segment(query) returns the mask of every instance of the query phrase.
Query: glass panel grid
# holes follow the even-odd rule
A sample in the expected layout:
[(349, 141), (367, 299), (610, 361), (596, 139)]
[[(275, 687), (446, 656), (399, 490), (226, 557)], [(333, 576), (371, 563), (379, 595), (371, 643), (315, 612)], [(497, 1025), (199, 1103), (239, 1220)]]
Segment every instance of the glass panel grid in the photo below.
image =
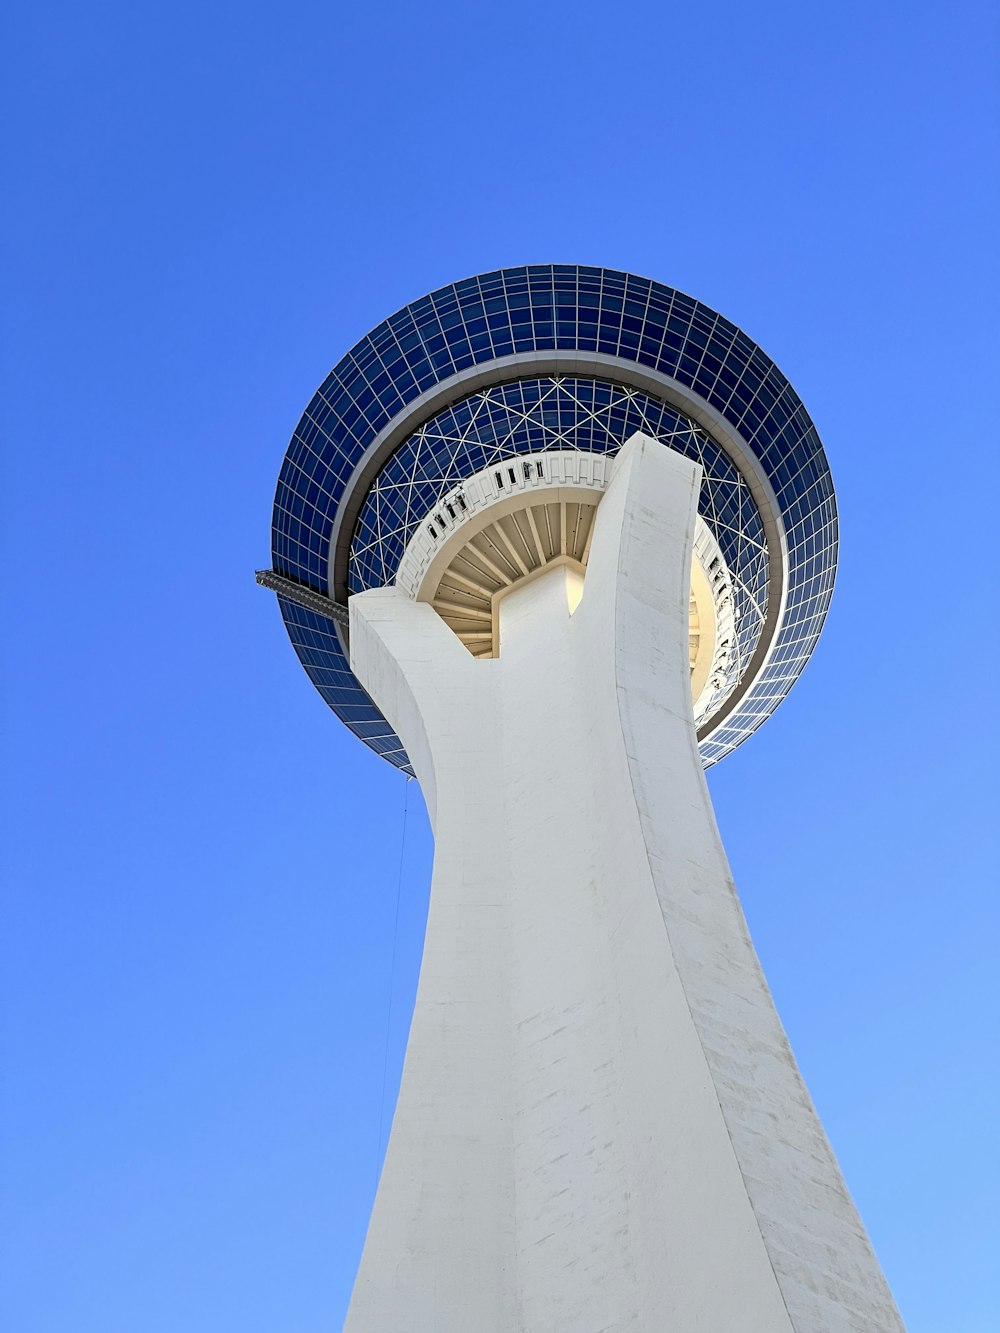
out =
[[(324, 593), (329, 589), (329, 540), (335, 512), (355, 466), (376, 433), (421, 392), (456, 372), (510, 353), (574, 348), (618, 356), (674, 377), (722, 414), (755, 453), (778, 498), (790, 552), (785, 623), (779, 627), (770, 665), (722, 728), (702, 749), (706, 765), (717, 761), (761, 724), (796, 678), (813, 648), (829, 604), (836, 561), (837, 526), (832, 484), (822, 447), (805, 409), (780, 371), (736, 326), (687, 296), (646, 279), (602, 269), (570, 266), (535, 266), (483, 274), (447, 287), (398, 312), (358, 343), (325, 380), (296, 429), (278, 481), (273, 521), (272, 554), (274, 570)], [(281, 608), (297, 651), (304, 628), (322, 635), (324, 662), (305, 664), (327, 701), (352, 729), (380, 716), (352, 674), (336, 633), (316, 617), (282, 600)], [(368, 740), (401, 768), (408, 765), (397, 740)], [(716, 520), (740, 527), (740, 511), (726, 506), (719, 491)], [(747, 596), (767, 586), (747, 580)]]

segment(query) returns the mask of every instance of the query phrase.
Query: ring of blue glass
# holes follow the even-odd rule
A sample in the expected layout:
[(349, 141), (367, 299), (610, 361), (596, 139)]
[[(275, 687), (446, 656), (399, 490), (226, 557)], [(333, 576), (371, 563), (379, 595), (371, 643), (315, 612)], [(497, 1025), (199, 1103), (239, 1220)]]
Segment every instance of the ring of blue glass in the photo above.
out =
[[(649, 280), (605, 269), (555, 265), (499, 270), (445, 287), (401, 310), (362, 339), (331, 372), (307, 408), (291, 440), (277, 484), (272, 525), (272, 566), (276, 572), (322, 594), (330, 593), (330, 539), (336, 513), (355, 468), (376, 436), (421, 395), (446, 378), (518, 352), (579, 351), (623, 359), (676, 379), (721, 414), (757, 458), (777, 498), (787, 542), (786, 605), (764, 668), (724, 722), (699, 743), (706, 767), (718, 761), (756, 730), (787, 694), (812, 651), (826, 615), (834, 583), (837, 549), (837, 515), (832, 479), (817, 433), (798, 397), (770, 359), (731, 322), (689, 297)], [(295, 651), (318, 691), (342, 721), (372, 749), (406, 772), (412, 771), (400, 741), (351, 671), (343, 642), (334, 623), (279, 596), (282, 614)], [(372, 523), (377, 504), (369, 497), (360, 515), (351, 552), (351, 591), (391, 580), (410, 519), (387, 510), (381, 558), (373, 559)], [(412, 457), (418, 426), (385, 463), (373, 489), (387, 491), (393, 476), (409, 468), (428, 492), (454, 472), (428, 451), (426, 476)], [(661, 427), (698, 429), (675, 411), (647, 395), (640, 411), (662, 410)], [(527, 428), (512, 445), (511, 453), (537, 448), (540, 437)], [(467, 476), (479, 455), (473, 446), (457, 464)], [(439, 415), (462, 413), (468, 394)], [(591, 439), (562, 447), (596, 447)], [(623, 431), (630, 424), (623, 400)], [(614, 446), (599, 440), (602, 453)]]

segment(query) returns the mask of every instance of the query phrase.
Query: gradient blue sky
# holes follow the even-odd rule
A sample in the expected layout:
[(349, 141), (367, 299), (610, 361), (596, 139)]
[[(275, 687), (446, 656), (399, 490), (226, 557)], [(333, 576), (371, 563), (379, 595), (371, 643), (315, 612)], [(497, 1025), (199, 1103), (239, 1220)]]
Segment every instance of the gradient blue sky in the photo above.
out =
[[(767, 728), (710, 776), (718, 814), (756, 941), (794, 1047), (912, 1333), (995, 1333), (1000, 1321), (997, 1279), (997, 849), (985, 832), (995, 813), (995, 412), (986, 402), (995, 344), (994, 34), (987, 3), (584, 5), (58, 4), (15, 4), (6, 46), (5, 652), (6, 712), (2, 1326), (14, 1333), (324, 1333), (340, 1327), (373, 1193), (413, 998), (432, 851), (419, 791), (347, 734), (310, 686), (253, 571), (267, 562), (270, 504), (282, 454), (302, 408), (329, 368), (376, 321), (437, 285), (495, 266), (555, 260), (622, 267), (689, 291), (742, 326), (788, 374), (820, 428), (838, 485), (843, 527), (841, 574), (830, 620), (811, 667)], [(395, 975), (390, 973), (404, 804), (408, 798)]]

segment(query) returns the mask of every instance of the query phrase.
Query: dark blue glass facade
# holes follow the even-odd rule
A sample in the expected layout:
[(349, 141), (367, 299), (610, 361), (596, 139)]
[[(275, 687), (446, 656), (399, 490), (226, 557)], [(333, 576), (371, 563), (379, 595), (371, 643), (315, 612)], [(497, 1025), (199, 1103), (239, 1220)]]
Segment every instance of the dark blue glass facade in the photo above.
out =
[[(649, 280), (605, 269), (554, 265), (501, 270), (465, 280), (426, 296), (385, 321), (357, 344), (332, 371), (307, 408), (293, 436), (281, 470), (274, 504), (272, 558), (274, 571), (325, 594), (330, 589), (330, 538), (335, 513), (354, 469), (376, 435), (421, 394), (454, 374), (520, 352), (576, 351), (619, 358), (675, 378), (722, 415), (756, 457), (776, 494), (788, 545), (785, 610), (764, 672), (720, 727), (701, 746), (705, 764), (715, 763), (756, 729), (788, 692), (815, 644), (830, 601), (836, 567), (837, 521), (832, 479), (816, 430), (795, 392), (767, 356), (733, 324), (691, 298)], [(311, 679), (340, 718), (375, 750), (405, 769), (408, 765), (400, 743), (351, 673), (333, 625), (279, 598), (291, 640)]]

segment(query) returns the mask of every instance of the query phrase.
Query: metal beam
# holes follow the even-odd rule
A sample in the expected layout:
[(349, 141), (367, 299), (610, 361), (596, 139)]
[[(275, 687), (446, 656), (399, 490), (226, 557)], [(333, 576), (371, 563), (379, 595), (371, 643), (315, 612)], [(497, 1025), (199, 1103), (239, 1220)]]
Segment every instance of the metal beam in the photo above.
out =
[(270, 570), (257, 570), (256, 575), (257, 583), (276, 592), (279, 596), (346, 628), (349, 626), (349, 615), (347, 607), (334, 601), (310, 588), (295, 582)]

